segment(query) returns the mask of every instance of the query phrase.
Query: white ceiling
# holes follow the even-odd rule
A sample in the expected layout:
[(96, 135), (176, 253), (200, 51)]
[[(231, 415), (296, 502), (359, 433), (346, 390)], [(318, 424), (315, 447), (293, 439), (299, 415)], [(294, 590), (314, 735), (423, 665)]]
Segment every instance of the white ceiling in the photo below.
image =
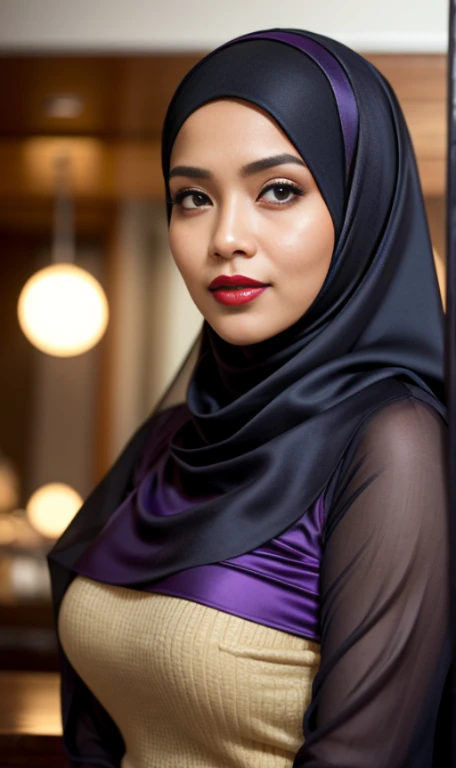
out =
[(69, 51), (204, 51), (241, 33), (278, 26), (308, 29), (334, 37), (362, 51), (427, 52), (442, 52), (446, 50), (448, 30), (448, 0), (58, 0), (0, 0), (0, 51)]

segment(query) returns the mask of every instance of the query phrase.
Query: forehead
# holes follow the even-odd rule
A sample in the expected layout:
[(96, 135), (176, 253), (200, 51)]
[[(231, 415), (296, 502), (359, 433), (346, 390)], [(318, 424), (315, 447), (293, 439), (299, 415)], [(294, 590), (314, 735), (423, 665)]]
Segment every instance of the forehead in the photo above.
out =
[(204, 105), (191, 114), (183, 124), (175, 140), (171, 155), (171, 164), (186, 159), (193, 162), (198, 158), (204, 159), (213, 156), (220, 159), (223, 155), (238, 156), (240, 160), (252, 160), (252, 153), (256, 156), (261, 155), (265, 152), (288, 152), (299, 156), (295, 148), (280, 127), (271, 116), (260, 108), (243, 100), (231, 99), (220, 99)]

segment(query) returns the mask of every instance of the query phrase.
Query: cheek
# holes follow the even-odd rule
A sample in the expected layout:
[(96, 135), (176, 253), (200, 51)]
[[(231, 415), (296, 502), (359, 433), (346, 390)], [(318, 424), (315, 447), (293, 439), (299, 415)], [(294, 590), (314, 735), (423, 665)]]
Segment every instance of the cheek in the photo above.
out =
[(177, 268), (181, 275), (190, 296), (196, 306), (203, 316), (206, 317), (207, 303), (208, 296), (207, 291), (203, 283), (202, 276), (204, 272), (204, 257), (202, 258), (203, 249), (201, 247), (200, 241), (194, 232), (190, 233), (185, 228), (178, 225), (174, 227), (171, 223), (169, 231), (169, 244), (172, 256)]
[(171, 252), (176, 265), (187, 285), (191, 282), (194, 271), (192, 253), (192, 241), (185, 232), (183, 228), (178, 225), (174, 225), (171, 221), (169, 232), (169, 243)]
[(282, 238), (282, 252), (283, 264), (290, 278), (302, 277), (308, 282), (309, 288), (317, 285), (321, 287), (328, 272), (334, 247), (334, 229), (331, 217), (326, 207), (319, 204), (300, 212), (293, 222), (287, 227)]

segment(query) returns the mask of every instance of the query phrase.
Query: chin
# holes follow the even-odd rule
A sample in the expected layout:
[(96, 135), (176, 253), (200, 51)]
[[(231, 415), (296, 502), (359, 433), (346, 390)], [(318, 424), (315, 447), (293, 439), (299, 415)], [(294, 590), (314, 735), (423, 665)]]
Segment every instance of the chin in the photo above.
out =
[(246, 328), (228, 328), (225, 326), (217, 323), (212, 324), (208, 321), (215, 332), (226, 342), (235, 346), (248, 346), (259, 343), (268, 339), (277, 334), (280, 330), (271, 329), (270, 332), (265, 331), (264, 328), (260, 329)]

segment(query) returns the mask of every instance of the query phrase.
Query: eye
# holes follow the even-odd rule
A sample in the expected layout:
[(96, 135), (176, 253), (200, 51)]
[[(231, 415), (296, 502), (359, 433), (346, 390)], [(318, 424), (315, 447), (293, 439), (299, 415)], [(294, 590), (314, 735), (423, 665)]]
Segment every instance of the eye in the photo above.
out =
[(171, 204), (180, 206), (183, 210), (194, 210), (211, 204), (209, 197), (203, 192), (196, 190), (186, 189), (188, 190), (183, 190), (178, 193), (171, 199)]
[(276, 181), (267, 185), (260, 193), (259, 198), (268, 203), (272, 203), (278, 205), (282, 205), (291, 202), (299, 196), (302, 196), (304, 193), (302, 189), (293, 183), (286, 181)]

